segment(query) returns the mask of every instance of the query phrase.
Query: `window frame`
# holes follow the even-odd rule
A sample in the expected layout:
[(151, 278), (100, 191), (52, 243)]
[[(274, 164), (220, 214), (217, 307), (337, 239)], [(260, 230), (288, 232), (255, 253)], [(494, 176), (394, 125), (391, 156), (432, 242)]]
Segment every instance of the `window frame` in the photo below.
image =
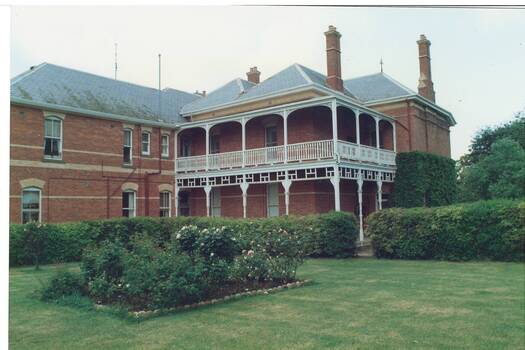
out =
[[(161, 136), (161, 157), (168, 158), (169, 158), (169, 153), (170, 139), (170, 135), (166, 133), (163, 133)], [(164, 140), (166, 137), (166, 145), (164, 145)], [(164, 147), (166, 147), (166, 150), (164, 150)]]
[[(169, 191), (165, 191), (160, 191), (159, 196), (159, 216), (162, 217), (171, 217), (172, 205), (171, 200), (172, 202), (172, 193)], [(168, 207), (162, 206), (162, 197), (163, 195), (167, 195), (168, 197)], [(168, 215), (167, 216), (163, 216), (162, 213), (163, 211), (167, 211)]]
[[(151, 153), (151, 132), (147, 131), (142, 131), (141, 134), (141, 154), (147, 156), (149, 156)], [(144, 148), (144, 141), (143, 137), (144, 135), (148, 135), (147, 146), (147, 151), (144, 151), (143, 146)]]
[(220, 134), (216, 133), (211, 135), (210, 134), (209, 149), (209, 154), (219, 154), (220, 152), (220, 143), (221, 145), (220, 138)]
[[(49, 115), (44, 118), (44, 159), (58, 160), (62, 160), (63, 148), (63, 119), (58, 117), (58, 116), (53, 115)], [(46, 136), (46, 123), (47, 121), (54, 122), (58, 122), (60, 126), (60, 133), (59, 137), (53, 136)], [(58, 145), (58, 153), (60, 153), (56, 156), (46, 154), (46, 139), (49, 139), (57, 139), (59, 140)], [(53, 126), (51, 129), (53, 130)]]
[(192, 145), (191, 138), (187, 137), (183, 137), (182, 139), (181, 137), (181, 157), (190, 157), (192, 154)]
[[(137, 192), (133, 190), (125, 190), (123, 191), (122, 192), (122, 217), (124, 217), (133, 218), (137, 216), (137, 205), (136, 207), (137, 201)], [(133, 194), (133, 199), (132, 204), (133, 202), (133, 207), (129, 207), (129, 203), (132, 203), (130, 202), (128, 197), (128, 207), (126, 209), (124, 206), (124, 195), (127, 194)], [(128, 211), (128, 215), (124, 215), (124, 214), (125, 209), (126, 210)], [(133, 215), (129, 215), (130, 214), (130, 210), (132, 210)]]
[(190, 203), (190, 192), (188, 191), (180, 191), (178, 197), (177, 209), (178, 211), (177, 215), (180, 216), (191, 216)]
[[(129, 128), (124, 128), (123, 131), (123, 164), (126, 165), (132, 165), (133, 163), (133, 130)], [(125, 152), (124, 148), (125, 148), (128, 147), (129, 149), (129, 162), (125, 162)], [(130, 137), (129, 138), (129, 145), (125, 145), (125, 136), (126, 132), (129, 132)]]
[[(278, 144), (277, 128), (276, 125), (269, 125), (265, 127), (265, 146), (266, 148), (273, 147), (277, 146)], [(268, 134), (269, 130), (273, 130), (271, 131), (275, 132), (275, 139), (274, 144), (270, 145), (269, 146)]]
[(37, 187), (31, 186), (32, 187), (27, 187), (22, 189), (21, 198), (21, 223), (25, 225), (24, 218), (24, 212), (33, 212), (36, 210), (32, 209), (24, 209), (24, 192), (37, 192), (38, 194), (38, 221), (36, 222), (41, 222), (42, 214), (42, 191), (41, 189)]

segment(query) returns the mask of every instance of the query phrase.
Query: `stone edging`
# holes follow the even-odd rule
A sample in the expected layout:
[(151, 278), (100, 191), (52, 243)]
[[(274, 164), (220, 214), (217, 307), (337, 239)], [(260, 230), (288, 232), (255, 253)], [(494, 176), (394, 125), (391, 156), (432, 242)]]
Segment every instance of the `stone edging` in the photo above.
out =
[[(219, 299), (213, 299), (171, 308), (146, 311), (138, 311), (128, 312), (128, 316), (134, 319), (139, 320), (174, 312), (193, 309), (209, 305), (223, 303), (228, 301), (250, 296), (263, 295), (272, 294), (287, 289), (291, 289), (300, 287), (311, 283), (311, 280), (300, 281), (292, 282), (270, 288), (255, 290), (229, 295)], [(100, 305), (94, 305), (98, 309), (102, 309), (106, 306)]]

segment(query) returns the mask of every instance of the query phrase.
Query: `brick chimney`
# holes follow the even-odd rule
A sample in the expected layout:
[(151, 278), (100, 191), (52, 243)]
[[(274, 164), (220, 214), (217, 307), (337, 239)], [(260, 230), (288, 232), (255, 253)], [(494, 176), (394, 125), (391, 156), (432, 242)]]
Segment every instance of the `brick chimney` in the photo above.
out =
[(256, 65), (255, 67), (251, 67), (249, 72), (246, 73), (248, 81), (253, 83), (255, 84), (259, 84), (260, 80), (260, 71), (258, 71)]
[(435, 102), (435, 93), (432, 80), (431, 69), (430, 47), (431, 43), (424, 34), (421, 34), (419, 40), (417, 41), (419, 53), (419, 62), (420, 74), (418, 86), (418, 93), (422, 96), (434, 102)]
[(341, 58), (340, 39), (341, 35), (334, 26), (330, 25), (328, 31), (324, 33), (326, 37), (327, 66), (327, 77), (326, 82), (329, 87), (336, 90), (343, 92), (343, 81), (341, 77)]

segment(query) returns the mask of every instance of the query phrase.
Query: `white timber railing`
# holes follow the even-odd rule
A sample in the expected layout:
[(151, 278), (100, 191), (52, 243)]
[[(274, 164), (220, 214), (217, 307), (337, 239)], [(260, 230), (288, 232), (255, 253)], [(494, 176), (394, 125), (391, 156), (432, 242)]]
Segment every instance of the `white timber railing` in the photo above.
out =
[(367, 162), (385, 165), (395, 165), (396, 154), (394, 151), (363, 145), (342, 141), (338, 141), (338, 152), (341, 159), (361, 161), (362, 162)]
[[(210, 154), (207, 159), (205, 155), (185, 157), (178, 157), (176, 160), (176, 172), (188, 172), (225, 169), (248, 167), (253, 167), (294, 162), (313, 161), (334, 158), (334, 145), (333, 140), (323, 140), (307, 142), (277, 146), (229, 152)], [(338, 140), (337, 149), (340, 159), (365, 162), (386, 165), (395, 165), (395, 159), (396, 153), (392, 151)]]

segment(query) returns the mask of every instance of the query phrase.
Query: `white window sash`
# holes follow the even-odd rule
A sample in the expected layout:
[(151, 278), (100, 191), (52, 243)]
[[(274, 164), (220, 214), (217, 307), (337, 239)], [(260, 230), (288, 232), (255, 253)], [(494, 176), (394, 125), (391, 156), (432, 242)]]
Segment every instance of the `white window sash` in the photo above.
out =
[(169, 135), (164, 134), (161, 139), (162, 153), (161, 155), (164, 157), (169, 157)]
[[(159, 198), (160, 196), (160, 203), (159, 207), (160, 209), (160, 213), (163, 213), (161, 212), (166, 211), (168, 215), (167, 216), (167, 217), (171, 217), (171, 193), (167, 191), (165, 192), (161, 192)], [(164, 199), (164, 203), (163, 201)]]
[[(58, 119), (54, 117), (48, 117), (50, 118), (45, 118), (44, 123), (44, 159), (62, 159), (62, 120)], [(52, 146), (53, 140), (57, 140), (58, 155), (46, 154), (46, 143), (49, 138)]]
[[(123, 153), (125, 152), (124, 149), (129, 149), (129, 162), (125, 162), (124, 159), (124, 153), (123, 156), (123, 163), (129, 165), (133, 163), (133, 150), (132, 146), (133, 142), (133, 134), (132, 130), (128, 129), (124, 129), (123, 140)], [(125, 136), (129, 134), (129, 139)]]
[[(150, 144), (151, 136), (149, 132), (143, 132), (141, 138), (141, 151), (143, 155), (149, 155), (150, 153)], [(147, 135), (147, 140), (144, 140), (144, 136)], [(144, 150), (144, 146), (146, 146), (146, 150)]]
[[(21, 221), (23, 224), (24, 217), (24, 213), (33, 213), (37, 212), (38, 214), (38, 220), (36, 221), (40, 222), (41, 220), (41, 207), (42, 209), (41, 200), (42, 200), (41, 195), (41, 190), (36, 188), (27, 188), (22, 190), (21, 203)], [(28, 192), (34, 192), (37, 194), (38, 202), (38, 207), (37, 209), (33, 208), (24, 208), (24, 194)]]

